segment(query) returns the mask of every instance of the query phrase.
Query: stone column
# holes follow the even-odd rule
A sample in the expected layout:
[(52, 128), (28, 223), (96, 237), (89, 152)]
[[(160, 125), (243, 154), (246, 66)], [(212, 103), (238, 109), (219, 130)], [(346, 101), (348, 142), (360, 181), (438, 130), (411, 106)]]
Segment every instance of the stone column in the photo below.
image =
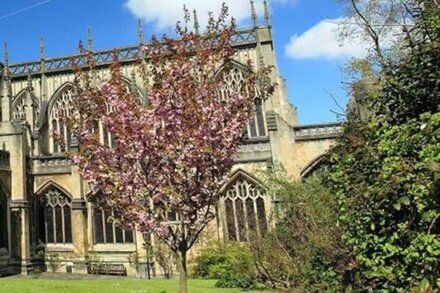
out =
[(86, 256), (88, 252), (89, 248), (88, 240), (87, 236), (88, 234), (87, 211), (87, 203), (83, 195), (82, 180), (79, 174), (76, 166), (72, 166), (72, 192), (73, 196), (72, 203), (72, 237), (74, 248), (74, 252), (75, 258), (73, 262), (73, 273), (87, 273), (86, 260)]
[(13, 200), (11, 203), (11, 228), (15, 232), (11, 233), (11, 238), (12, 256), (14, 261), (20, 268), (21, 274), (29, 274), (32, 270), (32, 264), (30, 260), (30, 246), (29, 217), (29, 202), (26, 200)]
[(88, 250), (87, 231), (87, 204), (85, 200), (79, 199), (73, 199), (72, 204), (72, 237), (74, 248), (74, 253), (75, 257), (73, 261), (73, 273), (87, 273), (86, 260), (86, 255)]

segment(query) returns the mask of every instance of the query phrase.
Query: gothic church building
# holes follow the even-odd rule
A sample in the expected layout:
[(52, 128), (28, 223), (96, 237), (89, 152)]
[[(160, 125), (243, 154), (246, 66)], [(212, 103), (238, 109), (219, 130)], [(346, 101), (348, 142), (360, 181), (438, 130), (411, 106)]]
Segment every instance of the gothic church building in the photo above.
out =
[[(79, 147), (68, 136), (68, 131), (60, 119), (60, 112), (69, 115), (69, 109), (75, 98), (71, 61), (72, 57), (77, 64), (85, 64), (85, 56), (81, 54), (58, 58), (46, 58), (42, 45), (40, 60), (9, 65), (7, 50), (0, 66), (1, 75), (0, 84), (1, 110), (0, 135), (0, 274), (20, 273), (27, 274), (46, 261), (40, 252), (63, 254), (63, 265), (57, 270), (61, 272), (88, 273), (87, 260), (92, 253), (106, 263), (124, 267), (130, 276), (140, 272), (129, 263), (130, 255), (137, 254), (140, 266), (149, 262), (144, 246), (144, 235), (136, 231), (125, 231), (108, 221), (109, 213), (93, 207), (87, 200), (87, 185), (78, 174), (77, 169), (64, 154), (51, 135), (55, 129), (65, 137), (69, 148)], [(297, 125), (296, 108), (289, 104), (283, 80), (278, 70), (269, 17), (266, 13), (266, 23), (258, 25), (254, 15), (254, 27), (238, 30), (232, 40), (237, 51), (235, 63), (240, 64), (251, 59), (256, 66), (262, 63), (275, 66), (271, 77), (279, 86), (270, 99), (256, 109), (254, 120), (248, 125), (247, 137), (242, 144), (230, 181), (223, 189), (223, 195), (217, 207), (218, 216), (212, 225), (219, 240), (246, 241), (251, 225), (261, 230), (268, 229), (268, 220), (273, 208), (273, 199), (269, 196), (254, 175), (257, 170), (264, 169), (276, 162), (283, 164), (289, 174), (299, 179), (307, 175), (333, 143), (340, 131), (340, 126), (335, 123), (312, 125)], [(146, 92), (135, 69), (135, 63), (142, 41), (141, 37), (139, 44), (117, 49), (127, 84), (131, 91), (146, 98)], [(96, 61), (104, 76), (111, 61), (112, 50), (93, 52)], [(233, 85), (241, 82), (243, 76), (239, 65), (229, 72), (227, 83)], [(107, 134), (102, 133), (102, 140), (108, 140)], [(89, 39), (89, 51), (93, 42)]]

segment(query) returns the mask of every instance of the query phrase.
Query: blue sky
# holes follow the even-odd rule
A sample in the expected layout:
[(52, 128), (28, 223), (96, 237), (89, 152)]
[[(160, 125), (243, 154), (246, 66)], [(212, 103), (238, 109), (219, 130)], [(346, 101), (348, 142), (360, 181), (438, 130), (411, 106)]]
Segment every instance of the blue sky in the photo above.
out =
[[(46, 54), (49, 58), (77, 52), (79, 40), (87, 44), (87, 30), (90, 26), (94, 32), (94, 49), (105, 49), (137, 43), (137, 18), (142, 17), (146, 39), (154, 33), (170, 32), (170, 27), (181, 14), (181, 8), (184, 2), (192, 9), (197, 8), (202, 22), (204, 11), (212, 10), (216, 11), (223, 1), (227, 2), (232, 13), (243, 26), (249, 24), (249, 0), (85, 0), (3, 0), (0, 6), (0, 42), (8, 42), (10, 62), (28, 61), (39, 58), (39, 40), (41, 35), (45, 36)], [(271, 0), (271, 8), (274, 37), (280, 71), (287, 84), (290, 102), (298, 108), (299, 122), (304, 124), (337, 121), (337, 116), (330, 111), (341, 111), (332, 99), (331, 94), (343, 105), (348, 101), (342, 82), (348, 78), (341, 72), (348, 58), (365, 54), (361, 46), (349, 43), (342, 47), (338, 45), (334, 31), (336, 24), (342, 17), (342, 9), (335, 0)], [(261, 1), (256, 0), (257, 10), (262, 11)]]

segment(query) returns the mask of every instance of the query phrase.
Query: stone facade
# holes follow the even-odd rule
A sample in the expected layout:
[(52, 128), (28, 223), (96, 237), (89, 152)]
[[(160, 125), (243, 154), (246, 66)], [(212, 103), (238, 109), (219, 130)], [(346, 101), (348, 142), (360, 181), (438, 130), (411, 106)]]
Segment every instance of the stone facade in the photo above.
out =
[[(59, 118), (58, 111), (65, 111), (75, 98), (74, 77), (71, 66), (72, 58), (78, 64), (86, 64), (82, 54), (59, 58), (45, 58), (43, 47), (41, 59), (36, 61), (8, 65), (7, 51), (4, 63), (0, 64), (1, 76), (0, 84), (1, 106), (0, 141), (0, 275), (13, 272), (26, 274), (45, 264), (50, 266), (54, 259), (63, 261), (57, 270), (65, 272), (87, 273), (87, 265), (92, 259), (109, 264), (123, 264), (130, 275), (138, 274), (143, 275), (149, 262), (144, 245), (146, 240), (154, 245), (154, 239), (146, 239), (139, 232), (124, 231), (107, 221), (109, 213), (93, 207), (87, 200), (88, 187), (78, 174), (76, 169), (53, 140), (51, 133), (55, 129), (64, 135), (70, 148), (77, 147)], [(207, 230), (223, 241), (228, 239), (245, 241), (250, 229), (264, 230), (274, 224), (268, 221), (274, 202), (253, 174), (277, 162), (283, 164), (290, 175), (300, 179), (308, 173), (332, 144), (340, 131), (338, 124), (311, 125), (297, 125), (296, 109), (289, 103), (283, 80), (278, 71), (270, 24), (238, 30), (232, 41), (237, 50), (236, 64), (244, 63), (250, 58), (256, 66), (263, 64), (275, 66), (271, 77), (278, 85), (276, 92), (258, 110), (254, 120), (248, 127), (248, 136), (241, 146), (236, 165), (231, 172), (231, 180), (223, 189), (224, 195), (217, 207), (218, 217)], [(128, 87), (146, 100), (146, 90), (142, 88), (134, 63), (138, 55), (140, 44), (117, 49)], [(103, 78), (107, 74), (107, 70), (113, 50), (93, 52)], [(138, 261), (129, 263), (130, 256)]]

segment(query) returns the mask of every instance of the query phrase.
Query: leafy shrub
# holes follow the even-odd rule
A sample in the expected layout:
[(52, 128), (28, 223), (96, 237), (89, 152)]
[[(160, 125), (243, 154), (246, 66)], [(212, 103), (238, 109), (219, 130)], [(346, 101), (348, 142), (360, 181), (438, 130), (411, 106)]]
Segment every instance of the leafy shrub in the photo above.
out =
[(246, 274), (235, 272), (237, 271), (232, 270), (228, 270), (222, 274), (221, 275), (219, 279), (216, 283), (215, 286), (219, 288), (235, 288), (250, 289), (255, 288), (256, 284), (255, 280), (254, 280), (250, 278)]
[(212, 279), (218, 279), (216, 286), (220, 288), (239, 288), (248, 289), (253, 288), (257, 285), (253, 277), (254, 268), (252, 255), (248, 248), (243, 244), (231, 242), (224, 245), (216, 244), (212, 245), (202, 250), (200, 255), (195, 260), (193, 271), (193, 276), (197, 278)]
[(250, 243), (250, 247), (253, 254), (258, 280), (275, 289), (282, 289), (295, 290), (302, 292), (316, 288), (320, 292), (337, 285), (340, 279), (334, 268), (346, 265), (346, 251), (342, 243), (337, 222), (338, 215), (336, 202), (333, 195), (321, 184), (321, 180), (318, 172), (303, 182), (299, 182), (288, 176), (281, 166), (274, 166), (270, 172), (263, 173), (261, 178), (268, 190), (277, 200), (276, 226), (263, 236), (255, 235)]

